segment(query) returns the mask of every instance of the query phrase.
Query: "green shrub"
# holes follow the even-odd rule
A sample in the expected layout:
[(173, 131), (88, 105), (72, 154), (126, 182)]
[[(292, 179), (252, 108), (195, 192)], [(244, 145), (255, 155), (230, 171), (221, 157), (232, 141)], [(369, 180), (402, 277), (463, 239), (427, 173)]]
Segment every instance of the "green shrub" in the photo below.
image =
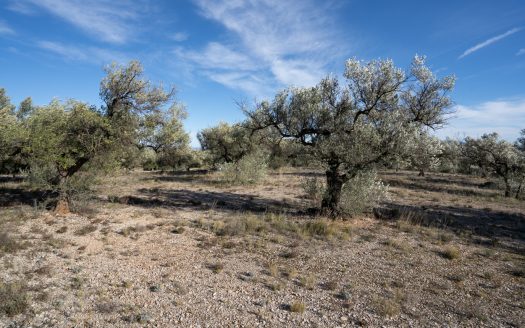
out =
[(311, 200), (316, 204), (320, 203), (322, 199), (326, 189), (325, 185), (323, 182), (323, 180), (316, 177), (310, 177), (312, 178), (305, 177), (301, 182), (301, 186), (306, 195), (307, 198)]
[(340, 202), (340, 208), (345, 214), (352, 215), (356, 215), (361, 214), (370, 210), (383, 200), (388, 199), (388, 187), (381, 181), (377, 178), (377, 174), (373, 171), (369, 171), (358, 174), (344, 185), (342, 190)]
[(254, 152), (246, 155), (236, 162), (223, 164), (221, 167), (221, 180), (227, 183), (237, 185), (255, 184), (261, 180), (266, 176), (268, 165), (268, 159), (267, 155), (260, 152)]
[(4, 314), (8, 316), (13, 316), (24, 312), (28, 305), (27, 294), (25, 288), (21, 284), (17, 283), (6, 283), (0, 282), (0, 315)]

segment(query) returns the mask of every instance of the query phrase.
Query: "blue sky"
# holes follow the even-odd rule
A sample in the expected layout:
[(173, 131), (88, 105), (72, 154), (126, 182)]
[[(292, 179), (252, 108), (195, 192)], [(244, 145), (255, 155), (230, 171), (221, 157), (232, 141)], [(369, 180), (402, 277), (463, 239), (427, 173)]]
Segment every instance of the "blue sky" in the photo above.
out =
[(99, 83), (104, 74), (101, 67), (113, 61), (124, 63), (131, 59), (139, 59), (143, 64), (148, 78), (177, 86), (179, 100), (186, 104), (190, 115), (185, 125), (193, 136), (201, 129), (214, 125), (221, 120), (231, 122), (244, 118), (235, 103), (239, 101), (251, 102), (271, 97), (275, 92), (289, 85), (311, 86), (328, 73), (340, 74), (344, 67), (344, 61), (351, 57), (367, 60), (377, 58), (392, 58), (398, 66), (407, 67), (415, 53), (426, 55), (428, 63), (439, 76), (456, 74), (457, 82), (453, 97), (457, 112), (448, 127), (438, 132), (440, 136), (462, 137), (466, 135), (479, 136), (485, 132), (496, 131), (509, 140), (514, 140), (525, 125), (525, 2), (521, 0), (479, 1), (349, 1), (273, 0), (177, 0), (0, 0), (0, 87), (5, 87), (13, 102), (17, 103), (27, 96), (31, 96), (36, 104), (45, 104), (55, 97), (62, 99), (73, 98), (99, 105)]

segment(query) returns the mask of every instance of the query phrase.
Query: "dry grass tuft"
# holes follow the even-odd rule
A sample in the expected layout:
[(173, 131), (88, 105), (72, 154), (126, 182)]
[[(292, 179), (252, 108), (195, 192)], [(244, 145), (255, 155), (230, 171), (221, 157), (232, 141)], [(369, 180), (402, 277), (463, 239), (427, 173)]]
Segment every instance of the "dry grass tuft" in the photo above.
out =
[(0, 282), (0, 314), (6, 315), (10, 317), (24, 312), (28, 306), (28, 297), (25, 286), (20, 283), (6, 283)]
[(304, 303), (300, 301), (294, 301), (290, 306), (290, 311), (294, 313), (298, 313), (303, 314), (306, 308), (306, 307)]
[(217, 274), (223, 271), (225, 265), (219, 262), (215, 262), (217, 263), (211, 263), (207, 264), (207, 268), (211, 270), (213, 273)]
[(300, 277), (299, 283), (301, 286), (310, 290), (313, 290), (315, 286), (316, 282), (316, 277), (312, 274), (311, 274), (304, 276)]
[(460, 251), (457, 247), (453, 246), (447, 246), (440, 252), (441, 256), (447, 259), (452, 260), (458, 259), (461, 256)]
[(93, 232), (97, 230), (97, 226), (92, 224), (88, 224), (74, 231), (74, 235), (79, 236), (84, 236)]
[(277, 277), (279, 274), (279, 270), (278, 265), (274, 262), (269, 262), (267, 265), (268, 272), (270, 276), (275, 277)]

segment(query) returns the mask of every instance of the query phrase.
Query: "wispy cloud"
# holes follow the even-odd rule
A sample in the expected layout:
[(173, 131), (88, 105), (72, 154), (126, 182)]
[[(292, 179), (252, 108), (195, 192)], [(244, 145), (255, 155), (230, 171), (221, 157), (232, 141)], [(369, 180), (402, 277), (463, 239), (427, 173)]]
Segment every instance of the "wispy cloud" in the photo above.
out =
[(188, 33), (182, 32), (176, 32), (178, 33), (174, 33), (171, 37), (171, 39), (177, 42), (181, 42), (187, 40), (189, 36)]
[(133, 26), (133, 22), (138, 20), (143, 9), (139, 2), (124, 0), (22, 0), (13, 1), (8, 8), (20, 13), (29, 14), (36, 8), (42, 9), (64, 20), (82, 30), (97, 39), (108, 42), (120, 44), (125, 42), (132, 38), (136, 30)]
[(50, 41), (40, 41), (35, 44), (40, 48), (53, 53), (66, 60), (87, 62), (99, 65), (106, 64), (114, 61), (121, 62), (127, 62), (129, 59), (126, 55), (122, 53), (101, 48), (88, 46), (86, 47), (81, 46), (67, 45), (62, 43)]
[(516, 56), (524, 55), (525, 53), (525, 48), (523, 48), (519, 50), (516, 54)]
[(5, 22), (0, 20), (0, 35), (4, 34), (5, 35), (14, 35), (15, 33), (15, 31)]
[(510, 30), (509, 30), (504, 33), (488, 39), (464, 51), (458, 58), (459, 59), (463, 58), (481, 49), (486, 47), (507, 37), (521, 30), (521, 28), (514, 28)]
[(289, 85), (305, 86), (315, 84), (326, 72), (326, 67), (335, 60), (339, 60), (348, 49), (344, 47), (333, 21), (327, 13), (330, 9), (330, 5), (319, 5), (310, 0), (300, 1), (257, 0), (253, 1), (235, 1), (195, 0), (203, 16), (222, 25), (228, 33), (228, 44), (215, 40), (198, 51), (178, 48), (174, 51), (178, 58), (189, 62), (194, 66), (196, 71), (203, 73), (206, 77), (229, 87), (249, 91), (252, 95), (261, 96), (263, 91)]
[(515, 100), (505, 100), (491, 101), (472, 106), (465, 106), (459, 105), (455, 107), (456, 111), (455, 118), (451, 119), (450, 124), (443, 129), (438, 131), (438, 135), (443, 137), (447, 136), (460, 137), (469, 136), (478, 137), (485, 133), (493, 132), (497, 132), (504, 138), (511, 141), (515, 140), (518, 136), (520, 131), (525, 127), (525, 98)]

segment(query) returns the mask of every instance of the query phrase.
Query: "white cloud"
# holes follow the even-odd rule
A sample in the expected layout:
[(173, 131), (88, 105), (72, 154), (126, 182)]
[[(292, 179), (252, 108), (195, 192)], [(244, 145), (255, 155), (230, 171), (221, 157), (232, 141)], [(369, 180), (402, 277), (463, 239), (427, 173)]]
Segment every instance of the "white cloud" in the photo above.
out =
[(86, 47), (67, 45), (58, 42), (46, 41), (40, 41), (36, 43), (38, 47), (45, 50), (56, 54), (67, 60), (74, 61), (82, 61), (100, 65), (101, 64), (106, 64), (114, 61), (119, 62), (124, 62), (129, 61), (128, 57), (122, 53), (96, 47)]
[(212, 79), (229, 87), (253, 90), (250, 94), (258, 96), (270, 89), (289, 85), (308, 86), (315, 84), (326, 74), (326, 66), (336, 59), (342, 60), (342, 55), (345, 49), (341, 44), (345, 44), (337, 33), (327, 13), (330, 7), (310, 0), (300, 1), (281, 1), (275, 0), (235, 1), (195, 0), (203, 16), (220, 24), (228, 31), (228, 45), (217, 41), (212, 42), (199, 51), (190, 51), (178, 48), (176, 53), (180, 59), (188, 61), (200, 72)]
[(178, 33), (174, 33), (171, 37), (171, 39), (177, 42), (181, 42), (187, 40), (189, 36), (187, 33), (183, 32), (176, 32)]
[(519, 50), (516, 54), (517, 56), (524, 55), (525, 53), (525, 48), (523, 48)]
[(485, 133), (497, 132), (505, 139), (512, 141), (518, 137), (519, 133), (525, 126), (525, 98), (523, 99), (507, 101), (503, 100), (485, 102), (474, 106), (466, 106), (460, 105), (456, 106), (456, 113), (449, 123), (444, 129), (438, 130), (437, 134), (442, 137), (462, 137), (467, 136), (478, 137)]
[(14, 35), (15, 33), (15, 32), (8, 24), (3, 21), (0, 20), (0, 36), (1, 34), (10, 35)]
[(465, 57), (483, 48), (488, 46), (509, 36), (521, 30), (521, 28), (514, 28), (510, 30), (509, 30), (504, 33), (491, 38), (484, 41), (466, 50), (460, 55), (458, 59), (464, 58)]
[(97, 39), (108, 42), (120, 44), (126, 42), (134, 36), (135, 29), (132, 24), (139, 19), (143, 8), (137, 2), (124, 0), (22, 0), (11, 2), (10, 9), (21, 13), (30, 14), (34, 8), (41, 8), (54, 15), (59, 17)]
[(229, 47), (217, 42), (210, 42), (201, 52), (193, 51), (187, 51), (182, 48), (175, 49), (175, 52), (177, 56), (195, 63), (204, 68), (226, 69), (241, 70), (251, 70), (255, 69), (255, 64), (249, 57), (242, 53), (234, 51)]

